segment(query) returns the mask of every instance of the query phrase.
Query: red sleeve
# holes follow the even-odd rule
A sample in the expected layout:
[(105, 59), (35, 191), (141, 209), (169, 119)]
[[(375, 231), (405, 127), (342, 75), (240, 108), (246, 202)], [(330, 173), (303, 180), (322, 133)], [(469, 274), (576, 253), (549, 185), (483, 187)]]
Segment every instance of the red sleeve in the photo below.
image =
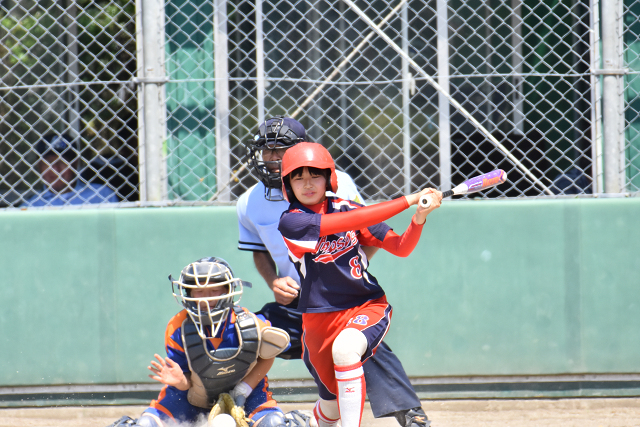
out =
[(346, 212), (338, 212), (322, 215), (320, 222), (320, 236), (325, 236), (351, 230), (359, 230), (377, 224), (390, 218), (408, 208), (409, 204), (404, 196), (390, 201), (389, 201), (359, 208)]
[(389, 230), (383, 241), (382, 248), (394, 255), (401, 257), (407, 257), (414, 249), (419, 241), (424, 224), (420, 225), (416, 224), (412, 217), (410, 225), (404, 233), (400, 236), (392, 230)]

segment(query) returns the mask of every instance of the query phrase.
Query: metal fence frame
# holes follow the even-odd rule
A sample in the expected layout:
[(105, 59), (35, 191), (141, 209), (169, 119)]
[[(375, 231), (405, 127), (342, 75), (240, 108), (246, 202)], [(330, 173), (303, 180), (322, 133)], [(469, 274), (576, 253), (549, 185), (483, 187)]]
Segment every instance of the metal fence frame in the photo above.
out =
[[(248, 115), (256, 125), (277, 110), (284, 110), (289, 116), (300, 116), (331, 88), (341, 87), (344, 94), (349, 86), (368, 83), (346, 79), (344, 73), (370, 45), (381, 42), (387, 56), (392, 51), (401, 64), (394, 84), (400, 89), (401, 111), (399, 115), (401, 139), (397, 144), (399, 154), (397, 187), (362, 194), (371, 201), (387, 197), (395, 191), (408, 193), (415, 190), (414, 176), (419, 166), (412, 157), (412, 99), (416, 86), (427, 84), (434, 94), (431, 101), (437, 110), (438, 149), (436, 158), (426, 158), (433, 172), (420, 181), (446, 189), (460, 179), (460, 170), (455, 176), (451, 160), (459, 148), (451, 138), (456, 126), (451, 121), (455, 115), (461, 116), (476, 129), (479, 136), (493, 145), (495, 151), (505, 158), (490, 164), (505, 164), (522, 175), (521, 182), (527, 181), (528, 189), (513, 194), (506, 191), (491, 193), (493, 197), (565, 197), (550, 190), (552, 182), (541, 178), (539, 167), (513, 151), (517, 146), (506, 146), (487, 125), (491, 121), (477, 119), (481, 112), (457, 91), (454, 80), (491, 79), (494, 75), (513, 86), (510, 93), (523, 93), (527, 78), (580, 78), (589, 81), (590, 163), (590, 195), (585, 192), (569, 196), (601, 197), (605, 195), (636, 195), (639, 189), (633, 180), (639, 175), (633, 171), (635, 155), (624, 153), (630, 149), (625, 132), (629, 132), (629, 93), (630, 81), (640, 73), (631, 68), (625, 56), (634, 40), (624, 40), (632, 24), (627, 24), (635, 6), (633, 1), (610, 0), (571, 0), (566, 8), (588, 7), (588, 70), (582, 74), (526, 73), (521, 66), (525, 54), (522, 49), (528, 28), (522, 10), (529, 5), (523, 0), (512, 0), (505, 4), (512, 13), (505, 21), (511, 30), (508, 42), (513, 48), (507, 59), (513, 66), (509, 75), (472, 73), (466, 76), (451, 65), (453, 55), (451, 42), (455, 32), (451, 20), (458, 12), (457, 3), (445, 0), (421, 0), (422, 10), (433, 25), (436, 59), (430, 62), (412, 54), (409, 21), (417, 3), (401, 0), (374, 10), (367, 4), (344, 0), (334, 7), (341, 18), (352, 12), (364, 26), (345, 57), (335, 61), (313, 80), (307, 76), (269, 76), (270, 61), (267, 52), (275, 43), (266, 34), (278, 24), (272, 22), (274, 3), (261, 0), (252, 1), (253, 10), (241, 19), (251, 23), (253, 69), (250, 76), (234, 77), (229, 47), (235, 50), (233, 35), (239, 24), (228, 19), (249, 3), (239, 0), (211, 0), (206, 6), (212, 8), (213, 74), (201, 80), (172, 78), (167, 68), (171, 60), (167, 55), (167, 6), (171, 0), (130, 0), (135, 2), (137, 73), (127, 83), (136, 89), (137, 98), (139, 201), (121, 202), (118, 206), (145, 206), (173, 204), (229, 204), (255, 181), (243, 163), (243, 149), (236, 141), (249, 137), (254, 130), (233, 114), (232, 91), (244, 82), (250, 82), (255, 91), (255, 103)], [(167, 85), (205, 81), (213, 83), (212, 137), (215, 142), (215, 167), (211, 169), (213, 194), (183, 198), (172, 193), (168, 183), (173, 169), (168, 160), (172, 149), (168, 142), (172, 112), (167, 109)], [(270, 90), (280, 82), (310, 88), (293, 102), (298, 108), (273, 103)], [(521, 133), (525, 118), (523, 99), (514, 98), (507, 100), (513, 111), (507, 123)], [(18, 92), (35, 86), (0, 86), (0, 93)], [(75, 17), (75, 2), (70, 0), (68, 13)], [(69, 125), (77, 130), (79, 120), (72, 117)], [(343, 157), (348, 149), (358, 149), (348, 144), (339, 153)], [(92, 84), (71, 81), (70, 87)], [(346, 164), (359, 156), (342, 158)], [(372, 16), (372, 12), (380, 11), (380, 16)], [(72, 75), (76, 66), (69, 64)], [(67, 49), (76, 49), (72, 42)]]

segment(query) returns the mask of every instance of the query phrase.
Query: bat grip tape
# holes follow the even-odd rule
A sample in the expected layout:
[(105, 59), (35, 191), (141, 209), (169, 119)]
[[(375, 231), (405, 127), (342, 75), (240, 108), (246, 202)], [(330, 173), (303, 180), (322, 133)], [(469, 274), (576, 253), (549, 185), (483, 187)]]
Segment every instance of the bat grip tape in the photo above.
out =
[(442, 193), (442, 197), (444, 198), (452, 196), (454, 194), (453, 191), (454, 190), (447, 190)]

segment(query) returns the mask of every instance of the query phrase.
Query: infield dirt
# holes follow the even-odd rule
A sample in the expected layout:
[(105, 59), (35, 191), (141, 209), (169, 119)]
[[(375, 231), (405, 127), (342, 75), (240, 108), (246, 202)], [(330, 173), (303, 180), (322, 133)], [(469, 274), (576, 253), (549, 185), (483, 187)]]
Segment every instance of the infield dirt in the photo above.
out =
[[(423, 408), (432, 421), (432, 427), (608, 427), (640, 427), (640, 398), (586, 398), (582, 399), (531, 400), (423, 400)], [(86, 407), (22, 408), (0, 409), (0, 427), (106, 427), (125, 414), (137, 418), (145, 407), (141, 406), (90, 406)], [(399, 426), (394, 418), (374, 419), (367, 404), (363, 417), (362, 427), (394, 427)], [(312, 403), (282, 404), (282, 410), (304, 409), (309, 411), (312, 407)]]

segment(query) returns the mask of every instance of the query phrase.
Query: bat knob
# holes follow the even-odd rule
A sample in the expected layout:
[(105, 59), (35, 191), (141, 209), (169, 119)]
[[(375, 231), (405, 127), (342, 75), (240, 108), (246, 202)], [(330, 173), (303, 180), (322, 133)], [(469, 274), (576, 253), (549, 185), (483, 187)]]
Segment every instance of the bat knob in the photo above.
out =
[(419, 203), (422, 208), (429, 208), (431, 204), (431, 200), (430, 199), (427, 195), (424, 195), (420, 197), (420, 199)]

